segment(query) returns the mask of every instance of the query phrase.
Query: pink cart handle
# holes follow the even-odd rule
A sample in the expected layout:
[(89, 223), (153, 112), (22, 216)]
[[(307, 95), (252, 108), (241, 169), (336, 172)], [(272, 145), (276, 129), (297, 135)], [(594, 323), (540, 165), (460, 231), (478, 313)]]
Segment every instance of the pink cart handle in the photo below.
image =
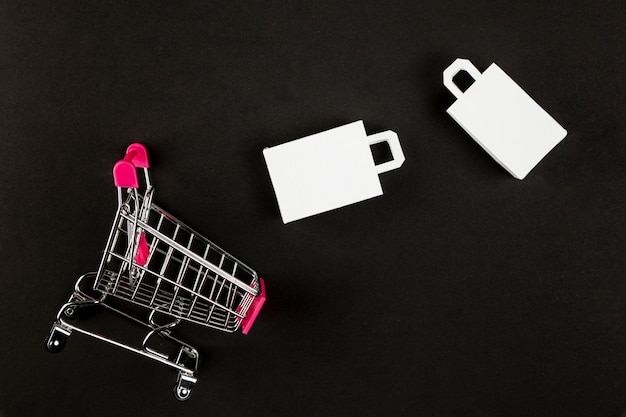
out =
[(138, 188), (139, 184), (137, 175), (136, 168), (149, 168), (149, 162), (146, 148), (141, 143), (132, 143), (127, 149), (125, 158), (116, 163), (113, 169), (114, 182), (117, 187), (128, 188)]
[(266, 296), (265, 289), (264, 280), (260, 278), (259, 280), (260, 286), (260, 291), (259, 295), (255, 297), (250, 306), (245, 317), (242, 322), (242, 334), (248, 334), (262, 307), (266, 300)]
[[(148, 173), (149, 163), (147, 152), (145, 147), (139, 143), (133, 143), (127, 148), (125, 157), (114, 165), (113, 170), (114, 182), (118, 189), (118, 204), (121, 207), (123, 201), (121, 188), (131, 188), (135, 190), (139, 188), (139, 183), (137, 173), (137, 168), (143, 168), (146, 178), (146, 186), (150, 189), (150, 182)], [(150, 249), (146, 239), (144, 231), (140, 230), (136, 238), (136, 250), (135, 261), (138, 266), (145, 266), (150, 255)], [(136, 224), (132, 229), (135, 230)]]
[(115, 164), (113, 168), (113, 172), (114, 182), (117, 187), (126, 188), (138, 188), (139, 186), (138, 179), (135, 166), (131, 162), (124, 160), (120, 160)]
[(124, 159), (130, 162), (137, 168), (150, 168), (146, 147), (139, 143), (134, 143), (129, 145), (126, 151), (126, 156)]

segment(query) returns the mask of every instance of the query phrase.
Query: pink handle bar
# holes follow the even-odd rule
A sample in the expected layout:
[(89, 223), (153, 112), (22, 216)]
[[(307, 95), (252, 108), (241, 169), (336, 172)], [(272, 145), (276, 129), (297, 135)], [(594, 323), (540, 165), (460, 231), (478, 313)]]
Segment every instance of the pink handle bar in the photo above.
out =
[(242, 326), (241, 326), (243, 334), (248, 334), (262, 307), (266, 300), (266, 297), (264, 281), (262, 278), (259, 278), (260, 287), (260, 291), (259, 295), (254, 298), (247, 312), (246, 317), (242, 321)]
[(138, 188), (139, 184), (137, 175), (136, 168), (149, 168), (149, 162), (146, 149), (141, 143), (133, 143), (126, 149), (126, 156), (115, 164), (113, 170), (114, 182), (117, 187), (128, 188)]
[(126, 151), (126, 156), (124, 159), (133, 163), (134, 166), (138, 168), (149, 168), (149, 162), (146, 147), (139, 143), (134, 143), (129, 145)]

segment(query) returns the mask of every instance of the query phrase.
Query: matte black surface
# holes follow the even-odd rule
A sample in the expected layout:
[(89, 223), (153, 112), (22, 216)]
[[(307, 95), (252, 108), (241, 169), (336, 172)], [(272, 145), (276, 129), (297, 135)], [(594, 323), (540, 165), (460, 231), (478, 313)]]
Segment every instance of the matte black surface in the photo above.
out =
[[(624, 1), (530, 1), (268, 2), (199, 1), (156, 5), (145, 2), (40, 2), (0, 4), (0, 215), (2, 219), (0, 313), (3, 327), (0, 352), (0, 416), (332, 416), (621, 416), (626, 410), (626, 222), (624, 218), (626, 176), (624, 46), (626, 13)], [(152, 157), (155, 201), (257, 270), (267, 281), (268, 302), (249, 336), (223, 334), (193, 325), (181, 326), (181, 334), (204, 353), (197, 387), (190, 401), (178, 404), (171, 392), (176, 374), (165, 367), (81, 335), (71, 335), (63, 353), (47, 354), (42, 343), (78, 275), (96, 268), (117, 204), (110, 169), (132, 140), (145, 143)], [(403, 168), (383, 175), (384, 196), (283, 226), (261, 153), (263, 148), (344, 124), (362, 118), (369, 132), (395, 129), (407, 156)], [(454, 100), (441, 83), (441, 72), (457, 57), (467, 57), (482, 71), (495, 61), (569, 132), (567, 137), (521, 182), (499, 167), (444, 111)]]

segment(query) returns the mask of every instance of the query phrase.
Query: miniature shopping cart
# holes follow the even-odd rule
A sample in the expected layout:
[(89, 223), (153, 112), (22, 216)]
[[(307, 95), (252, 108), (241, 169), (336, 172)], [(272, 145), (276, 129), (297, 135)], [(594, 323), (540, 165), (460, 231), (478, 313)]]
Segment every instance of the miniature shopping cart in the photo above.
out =
[[(85, 274), (78, 279), (69, 300), (61, 307), (46, 343), (47, 350), (54, 352), (62, 350), (68, 337), (74, 332), (85, 334), (160, 362), (179, 371), (174, 393), (178, 400), (188, 399), (197, 380), (199, 354), (196, 349), (172, 335), (172, 329), (183, 320), (227, 332), (233, 332), (241, 328), (244, 334), (248, 333), (265, 300), (264, 283), (253, 270), (199, 234), (153, 203), (153, 190), (148, 171), (149, 165), (146, 150), (141, 144), (134, 143), (128, 147), (125, 158), (114, 166), (113, 172), (118, 194), (118, 210), (97, 272)], [(105, 309), (142, 326), (145, 331), (135, 344), (123, 342), (88, 329), (79, 318), (81, 311), (97, 307)], [(140, 167), (144, 170), (145, 192), (139, 193), (140, 183), (137, 172)], [(159, 348), (166, 340), (174, 348), (170, 354)]]

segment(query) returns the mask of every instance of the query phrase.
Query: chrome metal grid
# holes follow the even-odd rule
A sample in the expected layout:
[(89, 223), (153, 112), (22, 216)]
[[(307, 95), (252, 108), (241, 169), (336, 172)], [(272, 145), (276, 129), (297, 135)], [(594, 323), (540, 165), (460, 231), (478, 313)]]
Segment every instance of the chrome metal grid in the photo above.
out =
[[(254, 298), (259, 292), (258, 277), (254, 271), (153, 203), (142, 213), (135, 213), (141, 209), (142, 198), (130, 192), (127, 200), (118, 210), (95, 282), (94, 289), (177, 318), (229, 332), (237, 330)], [(148, 261), (142, 266), (135, 261), (137, 245), (131, 243), (142, 231), (145, 235), (149, 249)]]

